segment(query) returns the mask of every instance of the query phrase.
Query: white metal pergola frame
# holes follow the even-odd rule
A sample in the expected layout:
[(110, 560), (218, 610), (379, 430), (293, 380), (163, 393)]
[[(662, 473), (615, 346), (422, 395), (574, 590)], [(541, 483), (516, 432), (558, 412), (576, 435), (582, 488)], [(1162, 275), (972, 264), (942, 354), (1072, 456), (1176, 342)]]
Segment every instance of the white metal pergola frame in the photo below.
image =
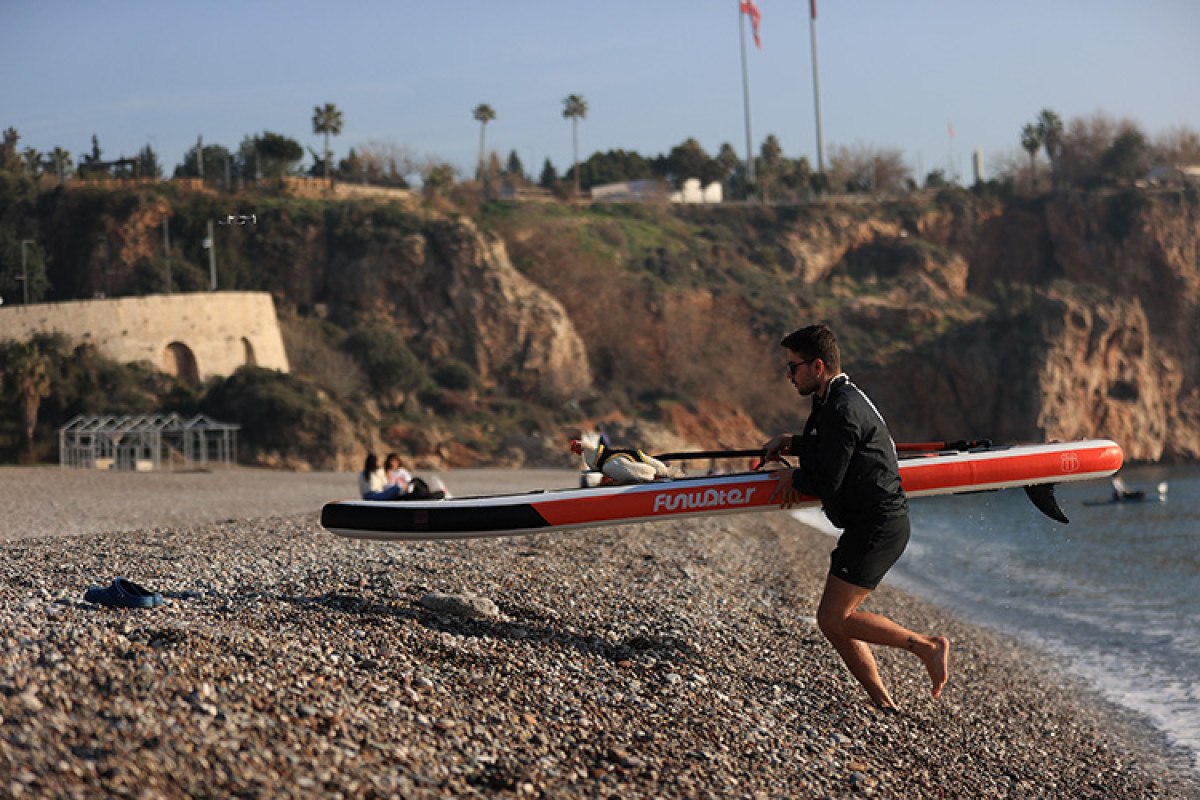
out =
[(191, 469), (206, 468), (216, 465), (228, 467), (236, 463), (236, 438), (240, 425), (218, 422), (200, 413), (187, 421), (175, 413), (168, 414), (76, 416), (59, 429), (60, 467), (69, 468), (130, 470)]

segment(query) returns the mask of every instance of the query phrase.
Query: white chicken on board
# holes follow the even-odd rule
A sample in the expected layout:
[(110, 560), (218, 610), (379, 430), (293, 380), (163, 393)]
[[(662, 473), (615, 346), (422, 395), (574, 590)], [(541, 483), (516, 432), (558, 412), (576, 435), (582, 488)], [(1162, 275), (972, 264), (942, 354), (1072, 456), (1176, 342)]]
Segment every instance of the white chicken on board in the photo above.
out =
[[(598, 436), (586, 434), (579, 440), (572, 440), (571, 450), (582, 457), (584, 464), (592, 474), (601, 474), (611, 482), (619, 484), (642, 483), (672, 476), (666, 464), (638, 450), (628, 450), (608, 448), (601, 444)], [(586, 480), (587, 485), (597, 485), (599, 480)]]

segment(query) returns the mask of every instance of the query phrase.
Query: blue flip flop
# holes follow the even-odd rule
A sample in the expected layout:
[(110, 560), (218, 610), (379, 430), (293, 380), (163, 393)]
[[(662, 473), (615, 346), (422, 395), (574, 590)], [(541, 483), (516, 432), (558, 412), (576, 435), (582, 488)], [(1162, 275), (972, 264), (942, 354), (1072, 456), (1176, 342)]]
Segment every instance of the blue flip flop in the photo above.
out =
[(160, 593), (151, 591), (139, 585), (121, 577), (117, 577), (109, 587), (90, 586), (83, 597), (85, 601), (109, 607), (130, 608), (149, 608), (163, 605), (163, 599)]

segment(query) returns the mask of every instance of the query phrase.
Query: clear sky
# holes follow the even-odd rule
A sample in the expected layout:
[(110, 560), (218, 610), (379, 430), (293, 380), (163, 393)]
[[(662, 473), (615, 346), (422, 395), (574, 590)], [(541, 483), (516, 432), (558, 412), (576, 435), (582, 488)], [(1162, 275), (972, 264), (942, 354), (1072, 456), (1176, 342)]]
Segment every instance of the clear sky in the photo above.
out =
[[(745, 140), (737, 0), (411, 0), (348, 2), (0, 0), (0, 128), (16, 127), (22, 149), (65, 147), (77, 160), (97, 134), (105, 157), (131, 156), (150, 143), (168, 175), (198, 138), (235, 150), (246, 136), (273, 130), (319, 151), (310, 123), (315, 105), (334, 102), (344, 113), (344, 133), (332, 142), (337, 158), (372, 140), (409, 147), (416, 155), (439, 157), (470, 173), (478, 156), (479, 128), (471, 113), (480, 102), (493, 106), (498, 118), (487, 127), (488, 150), (515, 152), (534, 175), (547, 157), (563, 173), (572, 161), (570, 122), (561, 117), (563, 97), (582, 94), (590, 110), (580, 125), (580, 157), (612, 148), (656, 156), (693, 136), (712, 154), (726, 141), (744, 156)], [(917, 174), (948, 167), (952, 153), (961, 174), (969, 175), (970, 153), (981, 147), (990, 163), (1002, 154), (1019, 154), (1019, 129), (1047, 107), (1066, 120), (1100, 111), (1136, 122), (1151, 137), (1177, 125), (1200, 131), (1200, 0), (818, 0), (817, 38), (826, 147), (861, 144), (899, 149)], [(760, 0), (762, 47), (756, 50), (747, 31), (752, 133), (756, 151), (767, 134), (775, 134), (789, 157), (816, 156), (808, 0)]]

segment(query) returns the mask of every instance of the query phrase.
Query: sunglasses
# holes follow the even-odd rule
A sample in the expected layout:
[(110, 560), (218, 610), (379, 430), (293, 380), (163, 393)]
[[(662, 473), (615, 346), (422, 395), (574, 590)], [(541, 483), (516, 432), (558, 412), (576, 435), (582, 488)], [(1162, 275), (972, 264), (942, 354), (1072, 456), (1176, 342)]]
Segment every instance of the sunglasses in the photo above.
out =
[(785, 370), (788, 378), (794, 377), (795, 371), (801, 366), (810, 364), (817, 360), (817, 358), (810, 359), (804, 360), (797, 362), (787, 362)]

